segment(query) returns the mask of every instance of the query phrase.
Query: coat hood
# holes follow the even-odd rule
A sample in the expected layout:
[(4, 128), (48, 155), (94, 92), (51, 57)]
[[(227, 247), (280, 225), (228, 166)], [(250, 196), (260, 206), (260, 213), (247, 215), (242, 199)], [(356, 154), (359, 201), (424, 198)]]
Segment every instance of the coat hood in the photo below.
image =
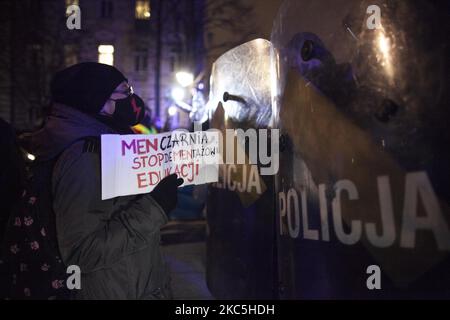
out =
[(35, 155), (38, 160), (48, 160), (57, 156), (75, 141), (84, 137), (95, 136), (99, 137), (103, 134), (115, 134), (117, 132), (95, 118), (78, 110), (68, 106), (60, 104), (54, 104), (51, 113), (42, 129), (32, 134), (26, 139), (30, 145), (31, 152)]

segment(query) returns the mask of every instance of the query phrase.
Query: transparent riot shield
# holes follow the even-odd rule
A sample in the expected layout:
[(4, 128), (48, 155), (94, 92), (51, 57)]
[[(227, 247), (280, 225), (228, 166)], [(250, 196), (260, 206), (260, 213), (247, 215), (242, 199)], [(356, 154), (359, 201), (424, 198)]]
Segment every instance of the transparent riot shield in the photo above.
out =
[[(223, 164), (220, 165), (218, 182), (209, 187), (207, 209), (208, 236), (207, 241), (207, 280), (209, 289), (216, 298), (227, 299), (263, 299), (274, 298), (274, 256), (275, 202), (273, 186), (273, 176), (264, 176), (260, 174), (260, 165), (258, 161), (250, 162), (250, 149), (238, 143), (236, 136), (238, 128), (245, 132), (254, 131), (258, 147), (261, 138), (258, 130), (267, 128), (271, 118), (270, 41), (258, 39), (237, 47), (225, 53), (213, 65), (211, 80), (210, 97), (208, 104), (211, 128), (221, 131), (223, 139)], [(227, 160), (225, 155), (231, 150), (235, 153), (242, 151), (246, 159), (245, 163), (238, 163), (234, 156)]]
[(281, 298), (448, 298), (450, 291), (450, 202), (450, 170), (449, 85), (447, 80), (449, 49), (448, 1), (340, 0), (287, 0), (281, 8), (274, 24), (272, 36), (273, 115), (282, 135), (282, 151), (280, 157), (280, 172), (276, 179), (279, 293)]

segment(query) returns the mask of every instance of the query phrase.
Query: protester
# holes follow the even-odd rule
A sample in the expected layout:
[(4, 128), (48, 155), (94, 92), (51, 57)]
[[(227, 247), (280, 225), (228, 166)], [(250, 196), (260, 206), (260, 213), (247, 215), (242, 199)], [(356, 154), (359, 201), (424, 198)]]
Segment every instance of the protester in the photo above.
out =
[(75, 291), (75, 299), (161, 299), (170, 298), (169, 274), (160, 250), (160, 229), (167, 221), (167, 215), (177, 204), (177, 187), (183, 182), (174, 175), (164, 178), (150, 194), (121, 197), (101, 201), (101, 178), (99, 137), (103, 134), (132, 133), (130, 127), (137, 124), (144, 116), (143, 102), (133, 91), (124, 75), (112, 66), (96, 63), (82, 63), (58, 72), (52, 82), (52, 109), (44, 127), (32, 136), (33, 152), (39, 162), (58, 157), (52, 175), (51, 188), (53, 200), (53, 209), (56, 216), (56, 231), (59, 248), (64, 264), (80, 266), (81, 273), (81, 289)]

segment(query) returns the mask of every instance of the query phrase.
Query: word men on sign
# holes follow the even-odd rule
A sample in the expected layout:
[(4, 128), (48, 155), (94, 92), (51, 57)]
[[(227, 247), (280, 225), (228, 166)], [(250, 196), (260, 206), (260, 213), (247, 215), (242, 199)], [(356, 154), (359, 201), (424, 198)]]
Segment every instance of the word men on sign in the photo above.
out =
[(219, 141), (217, 132), (201, 132), (197, 131), (192, 133), (181, 131), (172, 132), (153, 135), (102, 135), (101, 143), (102, 187), (102, 199), (108, 199), (120, 196), (148, 193), (166, 176), (175, 173), (184, 180), (184, 185), (200, 184), (218, 181)]

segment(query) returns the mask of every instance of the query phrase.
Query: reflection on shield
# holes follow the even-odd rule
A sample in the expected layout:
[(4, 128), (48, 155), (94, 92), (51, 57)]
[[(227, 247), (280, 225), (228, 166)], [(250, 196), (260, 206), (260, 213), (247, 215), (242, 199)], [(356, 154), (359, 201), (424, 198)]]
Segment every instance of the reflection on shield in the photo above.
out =
[(273, 176), (260, 176), (259, 163), (249, 164), (248, 149), (238, 144), (234, 134), (227, 135), (225, 130), (267, 128), (271, 120), (270, 63), (270, 41), (259, 39), (244, 44), (227, 52), (214, 63), (212, 74), (210, 99), (208, 103), (211, 127), (220, 131), (223, 137), (222, 152), (226, 163), (225, 154), (232, 148), (236, 156), (238, 148), (246, 154), (246, 164), (238, 164), (234, 161), (220, 165), (218, 183), (212, 185), (209, 189), (207, 220), (209, 229), (207, 244), (207, 276), (209, 288), (216, 298), (255, 299), (274, 298), (273, 283), (276, 273), (274, 269), (274, 203)]
[(217, 59), (213, 66), (211, 78), (211, 85), (210, 100), (208, 104), (210, 108), (210, 113), (213, 113), (220, 101), (226, 100), (224, 106), (227, 117), (241, 124), (246, 124), (258, 128), (268, 126), (271, 116), (270, 65), (270, 42), (262, 39), (256, 39), (235, 48), (229, 51)]

